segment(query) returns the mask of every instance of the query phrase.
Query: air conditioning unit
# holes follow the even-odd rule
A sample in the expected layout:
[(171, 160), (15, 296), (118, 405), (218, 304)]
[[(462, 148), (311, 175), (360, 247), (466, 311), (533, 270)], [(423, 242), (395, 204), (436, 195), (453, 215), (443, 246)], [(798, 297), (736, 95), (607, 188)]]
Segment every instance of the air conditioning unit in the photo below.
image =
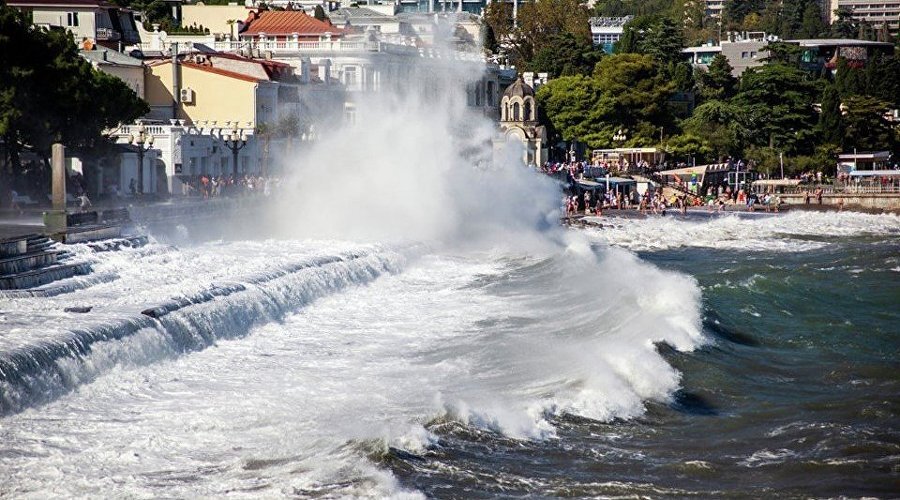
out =
[(180, 90), (180, 103), (194, 103), (194, 93), (193, 89), (188, 88), (184, 88)]

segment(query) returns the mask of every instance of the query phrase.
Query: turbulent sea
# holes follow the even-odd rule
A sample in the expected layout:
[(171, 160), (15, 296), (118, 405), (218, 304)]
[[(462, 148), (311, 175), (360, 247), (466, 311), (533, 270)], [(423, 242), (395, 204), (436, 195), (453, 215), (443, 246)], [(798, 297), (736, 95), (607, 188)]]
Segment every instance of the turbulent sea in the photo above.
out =
[[(310, 240), (219, 240), (185, 244), (159, 237), (146, 247), (97, 254), (85, 246), (72, 246), (78, 258), (92, 262), (94, 273), (62, 282), (64, 293), (44, 298), (0, 298), (0, 497), (65, 498), (425, 496), (455, 498), (516, 496), (685, 497), (897, 497), (900, 487), (900, 220), (896, 215), (799, 213), (776, 216), (604, 219), (605, 228), (567, 231), (564, 244), (531, 250), (511, 244), (480, 248)], [(69, 306), (92, 306), (86, 314), (63, 312)]]

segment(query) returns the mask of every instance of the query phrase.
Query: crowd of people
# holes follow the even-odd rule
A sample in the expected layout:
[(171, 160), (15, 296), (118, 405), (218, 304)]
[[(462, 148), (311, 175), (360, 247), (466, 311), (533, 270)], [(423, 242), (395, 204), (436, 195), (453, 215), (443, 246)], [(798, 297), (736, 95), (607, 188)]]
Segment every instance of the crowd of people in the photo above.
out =
[(280, 186), (280, 179), (276, 177), (268, 177), (248, 174), (240, 175), (223, 175), (217, 176), (202, 174), (201, 175), (180, 177), (182, 184), (182, 196), (201, 196), (206, 199), (228, 196), (251, 196), (258, 195), (269, 196)]
[(621, 162), (596, 159), (592, 162), (584, 161), (554, 162), (547, 162), (540, 166), (539, 170), (544, 174), (553, 175), (563, 172), (572, 179), (582, 179), (586, 177), (595, 177), (601, 175), (612, 174), (621, 175), (634, 174), (651, 175), (667, 168), (665, 164), (652, 165), (644, 160), (637, 160), (632, 164), (626, 159)]
[(635, 190), (611, 190), (592, 194), (592, 191), (585, 191), (580, 195), (567, 195), (563, 197), (563, 211), (567, 217), (577, 215), (583, 211), (584, 215), (592, 215), (602, 216), (604, 210), (625, 210), (635, 208), (643, 214), (651, 213), (665, 215), (667, 210), (672, 204), (665, 199), (661, 187), (654, 190), (649, 190), (642, 194)]

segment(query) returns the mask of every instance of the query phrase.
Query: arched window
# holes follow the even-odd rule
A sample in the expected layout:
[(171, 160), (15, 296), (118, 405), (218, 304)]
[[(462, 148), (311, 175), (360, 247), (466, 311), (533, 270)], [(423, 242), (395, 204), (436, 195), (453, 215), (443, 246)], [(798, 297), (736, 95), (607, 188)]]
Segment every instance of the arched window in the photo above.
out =
[(534, 120), (534, 117), (532, 113), (532, 106), (531, 101), (530, 99), (526, 99), (524, 106), (524, 120), (526, 121), (530, 121)]
[(518, 102), (517, 102), (513, 104), (513, 121), (520, 121), (520, 106)]

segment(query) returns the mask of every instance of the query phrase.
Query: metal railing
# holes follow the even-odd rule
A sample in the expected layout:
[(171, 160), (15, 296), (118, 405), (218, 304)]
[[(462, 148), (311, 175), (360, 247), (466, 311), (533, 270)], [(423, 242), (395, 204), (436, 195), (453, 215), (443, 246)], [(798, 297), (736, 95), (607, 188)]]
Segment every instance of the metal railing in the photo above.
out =
[(346, 52), (379, 51), (379, 42), (347, 41), (340, 40), (326, 41), (274, 41), (268, 40), (252, 41), (226, 40), (215, 42), (213, 48), (220, 51), (235, 52), (248, 49), (263, 51), (270, 51), (275, 53), (284, 52)]

